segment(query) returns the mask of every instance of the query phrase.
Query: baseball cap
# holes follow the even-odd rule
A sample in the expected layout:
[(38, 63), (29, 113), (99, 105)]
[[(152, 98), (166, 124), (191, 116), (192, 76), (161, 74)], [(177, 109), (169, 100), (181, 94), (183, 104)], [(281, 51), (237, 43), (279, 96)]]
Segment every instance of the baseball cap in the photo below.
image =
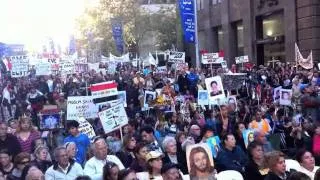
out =
[(154, 159), (156, 159), (162, 156), (162, 153), (155, 151), (150, 151), (146, 156), (146, 160), (148, 161)]

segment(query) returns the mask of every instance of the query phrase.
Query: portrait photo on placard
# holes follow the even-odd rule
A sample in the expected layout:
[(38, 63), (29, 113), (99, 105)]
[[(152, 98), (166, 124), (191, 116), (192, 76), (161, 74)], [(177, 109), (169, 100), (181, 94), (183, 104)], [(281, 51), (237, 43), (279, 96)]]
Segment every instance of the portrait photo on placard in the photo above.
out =
[(43, 130), (48, 130), (62, 128), (60, 127), (61, 125), (61, 115), (58, 113), (54, 113), (56, 114), (41, 114), (40, 119), (40, 129)]
[(144, 107), (149, 107), (155, 99), (156, 97), (156, 92), (150, 91), (145, 91), (144, 102)]
[(227, 99), (227, 103), (226, 103), (232, 110), (236, 110), (237, 108), (237, 103), (236, 96), (228, 96)]
[(291, 89), (281, 89), (280, 92), (280, 96), (281, 94), (280, 99), (280, 105), (284, 105), (289, 106), (291, 105), (292, 91)]
[(222, 83), (221, 77), (220, 76), (217, 76), (213, 77), (205, 79), (206, 88), (208, 92), (209, 96), (209, 100), (211, 101), (215, 101), (216, 99), (220, 99), (225, 98), (224, 89)]
[(208, 91), (206, 90), (198, 90), (198, 105), (208, 105), (209, 100), (208, 97)]
[(273, 93), (273, 97), (274, 101), (276, 101), (280, 99), (280, 91), (282, 88), (282, 86), (278, 86), (280, 87), (274, 88)]
[(254, 141), (254, 131), (250, 129), (245, 129), (247, 130), (244, 130), (242, 134), (243, 136), (244, 143), (246, 148), (249, 146), (247, 145)]
[(204, 143), (200, 143), (200, 144), (191, 145), (187, 146), (186, 154), (187, 156), (187, 162), (190, 178), (191, 179), (196, 179), (202, 177), (206, 177), (204, 178), (210, 179), (215, 176), (214, 164), (212, 156), (211, 151), (208, 145)]
[(126, 91), (118, 91), (118, 99), (120, 102), (121, 103), (125, 104), (124, 105), (124, 107), (127, 107), (126, 95)]

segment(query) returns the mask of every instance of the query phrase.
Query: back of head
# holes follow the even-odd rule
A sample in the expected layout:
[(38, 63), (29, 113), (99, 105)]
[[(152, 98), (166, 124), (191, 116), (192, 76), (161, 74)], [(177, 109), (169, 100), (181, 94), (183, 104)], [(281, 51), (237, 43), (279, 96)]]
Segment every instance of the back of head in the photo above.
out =
[(291, 173), (288, 178), (287, 180), (311, 180), (311, 178), (305, 174), (301, 172), (297, 171), (292, 173)]

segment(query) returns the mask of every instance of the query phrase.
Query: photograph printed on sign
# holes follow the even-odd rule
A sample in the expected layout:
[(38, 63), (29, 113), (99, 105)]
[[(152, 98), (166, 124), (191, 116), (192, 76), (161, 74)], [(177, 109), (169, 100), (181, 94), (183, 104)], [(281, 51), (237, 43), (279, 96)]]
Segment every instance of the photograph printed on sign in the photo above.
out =
[(250, 143), (254, 141), (254, 131), (251, 129), (247, 129), (245, 130), (244, 130), (242, 134), (245, 146), (247, 148)]
[(208, 145), (204, 143), (192, 145), (187, 146), (187, 148), (186, 153), (188, 170), (189, 170), (190, 179), (196, 179), (200, 178), (200, 176), (208, 177), (210, 179), (209, 177), (214, 177), (215, 172), (214, 168), (214, 164), (210, 149)]
[(56, 129), (60, 128), (61, 122), (60, 123), (61, 119), (61, 115), (58, 113), (54, 113), (56, 114), (41, 114), (40, 121), (40, 126), (39, 126), (41, 130), (49, 130)]
[(208, 90), (210, 104), (218, 99), (223, 99), (225, 98), (224, 89), (222, 83), (221, 77), (219, 76), (214, 76), (216, 77), (206, 78), (205, 81), (206, 86), (207, 92)]
[(228, 97), (227, 98), (227, 105), (233, 110), (237, 110), (237, 103), (236, 96), (230, 96)]
[(144, 107), (146, 108), (150, 107), (150, 106), (155, 99), (156, 97), (156, 92), (150, 91), (145, 91), (144, 100)]
[(118, 99), (120, 102), (121, 103), (125, 104), (124, 105), (124, 107), (127, 107), (126, 95), (126, 91), (118, 91)]
[(273, 93), (273, 97), (274, 101), (278, 101), (280, 98), (280, 94), (281, 96), (280, 92), (282, 88), (282, 86), (278, 86), (280, 87), (274, 88)]
[(281, 89), (280, 92), (280, 105), (282, 105), (291, 106), (292, 90), (290, 89)]
[(209, 101), (208, 92), (207, 90), (198, 90), (198, 105), (208, 105)]

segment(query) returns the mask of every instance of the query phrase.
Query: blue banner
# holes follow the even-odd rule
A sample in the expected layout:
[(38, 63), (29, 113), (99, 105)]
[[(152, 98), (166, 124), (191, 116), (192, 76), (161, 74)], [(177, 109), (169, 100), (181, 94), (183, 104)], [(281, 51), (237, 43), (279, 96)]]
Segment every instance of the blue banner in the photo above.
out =
[(122, 22), (118, 19), (115, 18), (111, 20), (112, 29), (113, 37), (115, 41), (117, 51), (121, 54), (123, 54), (124, 50), (124, 44), (123, 35), (123, 31)]
[(179, 2), (181, 21), (184, 34), (184, 39), (186, 42), (193, 43), (195, 42), (195, 15), (194, 4), (194, 0), (180, 0)]

